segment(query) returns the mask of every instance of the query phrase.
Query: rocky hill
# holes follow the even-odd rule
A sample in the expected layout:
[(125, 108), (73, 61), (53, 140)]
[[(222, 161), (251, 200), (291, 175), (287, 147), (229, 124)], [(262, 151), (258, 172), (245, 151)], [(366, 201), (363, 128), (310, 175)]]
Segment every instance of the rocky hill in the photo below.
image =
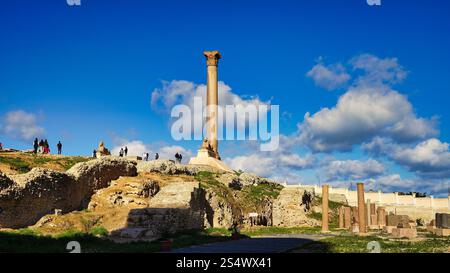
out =
[(103, 229), (108, 236), (116, 241), (139, 240), (153, 240), (168, 234), (191, 229), (202, 229), (212, 227), (229, 228), (234, 222), (244, 226), (250, 225), (249, 213), (257, 213), (257, 217), (253, 219), (253, 224), (271, 226), (313, 226), (319, 223), (312, 215), (313, 211), (305, 211), (298, 202), (304, 192), (294, 192), (271, 180), (248, 173), (226, 173), (209, 167), (178, 164), (168, 160), (142, 161), (130, 158), (104, 157), (103, 158), (77, 163), (65, 172), (37, 167), (24, 174), (0, 174), (0, 228), (20, 228), (29, 226), (43, 234), (54, 234), (73, 230), (89, 232), (93, 229)]

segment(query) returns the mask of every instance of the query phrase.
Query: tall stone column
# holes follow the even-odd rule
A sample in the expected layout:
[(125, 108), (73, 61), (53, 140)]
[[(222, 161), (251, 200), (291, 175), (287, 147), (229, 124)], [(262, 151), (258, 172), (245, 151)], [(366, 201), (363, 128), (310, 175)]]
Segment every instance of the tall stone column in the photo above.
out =
[(328, 209), (329, 190), (329, 186), (327, 185), (323, 185), (322, 190), (322, 232), (329, 232), (328, 213), (329, 207)]
[(362, 233), (366, 233), (367, 229), (366, 228), (366, 209), (364, 195), (364, 184), (362, 183), (357, 183), (357, 189), (358, 205), (359, 225), (359, 232)]
[(218, 148), (218, 142), (217, 138), (218, 132), (218, 123), (217, 119), (218, 105), (218, 61), (221, 57), (220, 51), (205, 51), (204, 56), (206, 57), (207, 71), (207, 94), (206, 98), (207, 116), (207, 120), (206, 120), (208, 127), (206, 128), (207, 132), (206, 134), (209, 143), (211, 147), (215, 158), (219, 159)]

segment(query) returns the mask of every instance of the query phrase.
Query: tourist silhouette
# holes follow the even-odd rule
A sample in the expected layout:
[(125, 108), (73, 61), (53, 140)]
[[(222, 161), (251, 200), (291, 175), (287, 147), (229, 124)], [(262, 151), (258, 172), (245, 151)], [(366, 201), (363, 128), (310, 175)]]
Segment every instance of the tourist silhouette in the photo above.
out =
[(58, 154), (61, 154), (62, 150), (62, 144), (60, 140), (57, 145)]

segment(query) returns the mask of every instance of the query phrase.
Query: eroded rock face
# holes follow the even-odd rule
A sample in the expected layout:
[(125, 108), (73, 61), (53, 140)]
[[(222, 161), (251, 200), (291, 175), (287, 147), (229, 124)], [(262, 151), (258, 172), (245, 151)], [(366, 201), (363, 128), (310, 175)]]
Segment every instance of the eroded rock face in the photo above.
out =
[(85, 207), (89, 204), (90, 197), (97, 190), (108, 186), (111, 181), (123, 176), (137, 176), (137, 171), (135, 163), (131, 161), (123, 159), (103, 157), (102, 158), (86, 162), (76, 164), (66, 172), (67, 174), (72, 175), (76, 180), (84, 195), (81, 206)]
[(207, 190), (205, 196), (206, 203), (207, 205), (205, 209), (205, 226), (208, 228), (214, 227), (221, 228), (228, 228), (232, 226), (233, 222), (233, 210), (230, 204), (226, 202), (222, 199), (213, 191)]
[(65, 173), (41, 168), (35, 168), (25, 174), (4, 176), (0, 175), (0, 228), (19, 228), (28, 226), (33, 224), (46, 214), (53, 213), (55, 209), (59, 209), (64, 213), (87, 207), (92, 194), (97, 190), (108, 186), (110, 181), (116, 179), (120, 176), (131, 176), (136, 175), (136, 169), (135, 164), (129, 161), (105, 158), (103, 158), (77, 164)]
[(301, 198), (305, 190), (300, 188), (283, 188), (278, 197), (273, 204), (272, 216), (273, 214), (273, 226), (284, 226), (288, 227), (301, 226), (316, 226), (320, 224), (320, 222), (307, 216), (307, 213), (304, 208), (301, 204)]
[(269, 179), (258, 176), (256, 174), (248, 173), (243, 173), (239, 175), (238, 175), (234, 173), (223, 173), (218, 179), (218, 181), (230, 187), (231, 188), (239, 190), (243, 188), (245, 186), (254, 186), (262, 184), (277, 183), (275, 182), (274, 182)]
[(152, 161), (137, 161), (137, 171), (140, 173), (157, 172), (171, 175), (178, 174), (195, 175), (202, 171), (220, 173), (224, 172), (212, 167), (207, 166), (195, 165), (191, 165), (177, 164), (170, 160), (154, 160)]
[(33, 224), (41, 217), (57, 208), (66, 211), (72, 210), (79, 204), (82, 191), (76, 188), (76, 181), (73, 177), (64, 173), (38, 168), (34, 168), (29, 173), (18, 175), (11, 175), (10, 178), (13, 183), (8, 186), (0, 188), (0, 206), (3, 210), (0, 214), (0, 227), (6, 227), (17, 228), (27, 226)]

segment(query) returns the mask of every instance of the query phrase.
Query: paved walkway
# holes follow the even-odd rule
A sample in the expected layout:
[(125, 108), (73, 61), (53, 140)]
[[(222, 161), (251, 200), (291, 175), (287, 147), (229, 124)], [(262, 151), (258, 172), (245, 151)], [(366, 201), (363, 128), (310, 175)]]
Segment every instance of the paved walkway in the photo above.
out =
[(318, 235), (294, 234), (290, 234), (288, 235), (273, 235), (265, 237), (256, 237), (245, 239), (235, 240), (223, 242), (213, 243), (205, 245), (194, 246), (172, 250), (173, 253), (275, 253), (284, 252), (301, 246), (312, 241), (318, 240), (322, 236)]

